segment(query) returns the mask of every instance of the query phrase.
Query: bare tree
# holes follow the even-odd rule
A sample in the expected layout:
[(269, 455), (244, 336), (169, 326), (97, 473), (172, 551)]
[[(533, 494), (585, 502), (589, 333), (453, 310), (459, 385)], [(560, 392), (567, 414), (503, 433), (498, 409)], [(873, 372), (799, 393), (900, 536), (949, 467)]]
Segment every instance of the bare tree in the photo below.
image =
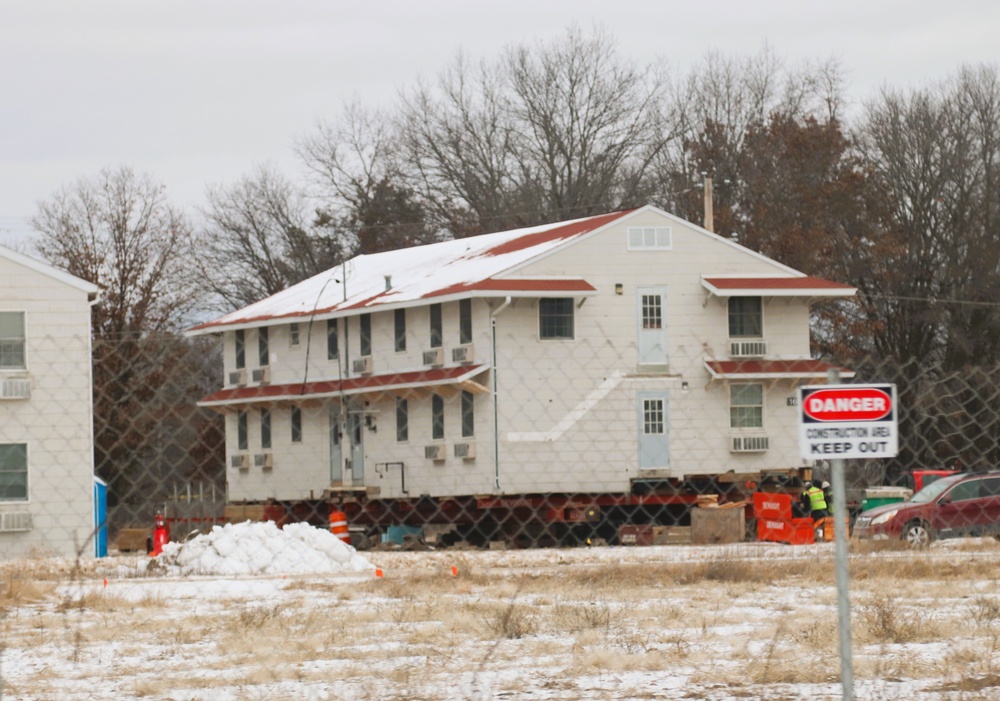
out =
[(439, 77), (436, 90), (423, 83), (402, 98), (401, 146), (410, 177), (418, 182), (420, 191), (439, 219), (455, 237), (509, 228), (521, 224), (517, 213), (525, 208), (517, 201), (517, 179), (512, 155), (515, 126), (510, 114), (501, 74), (496, 68), (484, 62), (472, 67), (464, 55), (459, 54)]
[[(110, 506), (148, 501), (150, 492), (143, 490), (151, 460), (165, 451), (164, 427), (180, 415), (192, 435), (209, 435), (219, 419), (192, 406), (207, 378), (191, 371), (191, 354), (210, 357), (214, 349), (189, 343), (175, 333), (200, 300), (202, 289), (193, 263), (195, 256), (189, 246), (191, 230), (186, 218), (166, 201), (163, 187), (147, 175), (140, 176), (124, 165), (64, 188), (40, 206), (32, 225), (42, 234), (37, 248), (50, 262), (100, 286), (102, 300), (92, 313), (95, 463), (98, 474), (108, 481)], [(189, 444), (174, 445), (172, 467), (175, 475), (197, 472), (204, 474), (223, 469), (223, 447), (220, 441), (199, 451)]]
[(858, 131), (859, 147), (888, 194), (896, 247), (873, 268), (879, 273), (860, 280), (869, 313), (882, 322), (882, 332), (874, 335), (875, 349), (884, 357), (932, 359), (952, 368), (1000, 357), (1000, 316), (996, 311), (1000, 296), (1000, 232), (998, 228), (997, 196), (1000, 124), (1000, 84), (995, 67), (966, 68), (936, 88), (903, 92), (886, 89), (866, 106), (865, 117)]
[(841, 68), (835, 60), (788, 67), (766, 45), (759, 53), (747, 56), (729, 56), (712, 51), (688, 74), (673, 84), (669, 97), (668, 121), (679, 134), (659, 155), (656, 166), (662, 184), (655, 200), (666, 208), (691, 221), (702, 222), (703, 202), (700, 189), (692, 185), (702, 182), (702, 173), (715, 178), (715, 219), (717, 231), (740, 234), (745, 222), (740, 220), (741, 201), (744, 196), (745, 177), (741, 170), (748, 135), (766, 128), (770, 120), (802, 124), (808, 117), (821, 124), (834, 123), (843, 100), (843, 81)]
[(313, 193), (323, 204), (318, 223), (335, 234), (348, 255), (379, 252), (433, 241), (436, 237), (423, 204), (402, 174), (399, 164), (398, 140), (392, 125), (381, 112), (366, 109), (356, 101), (346, 105), (338, 121), (320, 124), (315, 133), (300, 140), (295, 149), (313, 176)]
[(344, 250), (340, 241), (324, 229), (316, 229), (310, 219), (306, 202), (289, 181), (268, 166), (260, 165), (249, 175), (230, 185), (212, 185), (207, 190), (207, 207), (202, 211), (207, 224), (199, 237), (200, 252), (197, 258), (202, 275), (225, 309), (244, 306), (336, 265), (343, 259)]
[(424, 84), (404, 97), (401, 132), (409, 172), (420, 179), (420, 192), (446, 223), (463, 225), (452, 233), (462, 235), (597, 213), (635, 204), (648, 196), (652, 164), (669, 134), (664, 131), (662, 114), (665, 79), (656, 66), (640, 68), (620, 57), (612, 37), (598, 30), (591, 38), (572, 27), (563, 40), (547, 45), (509, 47), (499, 61), (471, 66), (461, 54), (440, 77), (434, 90)]
[(188, 220), (166, 200), (163, 187), (147, 175), (137, 175), (129, 167), (103, 170), (96, 178), (79, 180), (74, 186), (64, 187), (48, 201), (41, 203), (32, 224), (42, 235), (38, 243), (39, 252), (50, 261), (77, 276), (97, 284), (101, 289), (102, 301), (94, 316), (94, 332), (104, 334), (138, 334), (176, 329), (197, 302), (198, 283), (187, 247), (191, 230)]

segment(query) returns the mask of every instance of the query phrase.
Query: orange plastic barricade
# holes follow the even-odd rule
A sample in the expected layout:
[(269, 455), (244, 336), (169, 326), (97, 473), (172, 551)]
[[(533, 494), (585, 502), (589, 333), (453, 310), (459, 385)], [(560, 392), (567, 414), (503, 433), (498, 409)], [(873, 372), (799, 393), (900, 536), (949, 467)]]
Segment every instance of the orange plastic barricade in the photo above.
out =
[(815, 540), (812, 518), (793, 518), (792, 495), (784, 494), (757, 492), (753, 494), (754, 513), (757, 523), (758, 540), (794, 544), (812, 544)]

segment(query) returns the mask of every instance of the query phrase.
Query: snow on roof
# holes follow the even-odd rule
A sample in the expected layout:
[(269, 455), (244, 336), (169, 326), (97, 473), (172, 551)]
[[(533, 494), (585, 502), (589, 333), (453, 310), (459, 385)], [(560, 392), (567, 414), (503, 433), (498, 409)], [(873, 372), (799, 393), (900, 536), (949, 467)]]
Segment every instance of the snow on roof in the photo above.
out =
[(851, 286), (815, 277), (803, 275), (799, 276), (766, 277), (734, 276), (704, 276), (701, 284), (715, 296), (741, 296), (752, 295), (785, 296), (815, 296), (819, 297), (854, 296), (858, 290)]
[(315, 315), (327, 317), (346, 316), (377, 307), (405, 306), (421, 300), (474, 293), (478, 295), (543, 292), (547, 295), (594, 293), (595, 289), (579, 277), (534, 279), (528, 278), (504, 279), (500, 277), (570, 241), (596, 231), (636, 211), (629, 210), (533, 227), (482, 235), (357, 257), (267, 298), (211, 321), (200, 324), (188, 330), (189, 335), (212, 333), (227, 328), (238, 328), (274, 320)]
[(374, 570), (374, 565), (356, 553), (354, 549), (326, 530), (316, 528), (306, 523), (287, 524), (281, 530), (272, 522), (249, 522), (214, 527), (210, 533), (200, 535), (184, 543), (171, 542), (164, 545), (162, 553), (156, 558), (157, 566), (165, 567), (168, 571), (184, 575), (212, 575), (216, 576), (286, 574), (320, 574), (340, 572), (362, 572)]

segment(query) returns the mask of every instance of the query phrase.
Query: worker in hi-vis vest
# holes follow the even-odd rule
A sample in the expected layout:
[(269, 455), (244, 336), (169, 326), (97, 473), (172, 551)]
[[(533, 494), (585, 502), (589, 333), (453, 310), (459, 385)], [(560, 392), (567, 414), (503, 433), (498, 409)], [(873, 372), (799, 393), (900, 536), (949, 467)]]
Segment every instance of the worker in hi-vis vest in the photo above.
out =
[(830, 483), (827, 481), (822, 481), (821, 487), (827, 507), (828, 515), (832, 516), (834, 511), (832, 496), (832, 489)]
[(806, 483), (806, 489), (803, 490), (802, 497), (803, 504), (807, 507), (814, 521), (814, 522), (827, 517), (828, 513), (826, 498), (818, 480), (814, 480)]

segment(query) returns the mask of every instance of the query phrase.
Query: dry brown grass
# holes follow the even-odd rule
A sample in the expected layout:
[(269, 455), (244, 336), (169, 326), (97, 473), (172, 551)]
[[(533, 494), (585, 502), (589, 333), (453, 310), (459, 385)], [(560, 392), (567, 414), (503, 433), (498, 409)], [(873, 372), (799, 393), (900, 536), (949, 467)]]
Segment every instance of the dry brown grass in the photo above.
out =
[[(468, 554), (459, 564), (460, 577), (450, 576), (450, 558), (439, 553), (412, 553), (390, 560), (385, 578), (349, 582), (292, 576), (276, 599), (221, 602), (195, 619), (161, 595), (123, 597), (112, 587), (84, 586), (71, 570), (39, 565), (40, 578), (7, 579), (3, 641), (9, 647), (57, 651), (53, 659), (73, 660), (75, 673), (116, 680), (135, 698), (159, 698), (178, 688), (212, 699), (217, 688), (238, 699), (287, 698), (284, 683), (338, 690), (328, 698), (386, 699), (540, 698), (541, 692), (565, 698), (658, 698), (654, 682), (665, 674), (685, 676), (690, 698), (782, 698), (781, 686), (837, 681), (839, 670), (833, 562), (828, 550), (787, 549), (778, 559), (720, 551), (713, 557), (691, 562), (585, 562), (543, 566), (506, 564), (490, 567)], [(851, 564), (856, 680), (879, 680), (878, 698), (892, 698), (893, 680), (920, 679), (966, 699), (989, 698), (1000, 659), (1000, 596), (994, 596), (998, 546), (990, 543), (981, 549), (856, 551)], [(29, 698), (57, 698), (61, 666), (54, 665), (5, 681), (5, 691)], [(107, 644), (116, 645), (116, 659), (146, 662), (97, 665)], [(650, 685), (617, 689), (611, 680), (636, 674)], [(930, 661), (920, 649), (947, 644), (943, 659)]]

